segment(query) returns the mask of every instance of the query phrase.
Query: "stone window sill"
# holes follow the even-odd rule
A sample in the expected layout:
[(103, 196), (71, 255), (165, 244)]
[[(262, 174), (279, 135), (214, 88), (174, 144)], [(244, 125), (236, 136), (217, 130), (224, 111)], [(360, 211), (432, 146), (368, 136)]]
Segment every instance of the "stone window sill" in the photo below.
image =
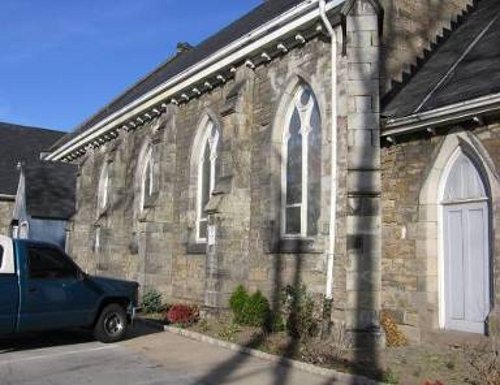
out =
[(324, 250), (319, 250), (316, 246), (316, 242), (314, 238), (283, 238), (273, 244), (268, 253), (281, 253), (285, 254), (289, 253), (312, 254), (320, 254), (324, 252)]
[(201, 255), (202, 254), (206, 254), (207, 246), (207, 244), (205, 243), (191, 243), (191, 242), (186, 245), (186, 253), (189, 254), (197, 254)]

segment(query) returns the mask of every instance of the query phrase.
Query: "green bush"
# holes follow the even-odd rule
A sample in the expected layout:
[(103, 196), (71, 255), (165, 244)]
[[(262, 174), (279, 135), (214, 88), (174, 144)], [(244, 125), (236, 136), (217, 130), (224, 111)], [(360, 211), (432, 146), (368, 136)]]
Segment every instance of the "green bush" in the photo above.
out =
[(240, 325), (263, 327), (267, 324), (270, 318), (270, 307), (268, 301), (260, 291), (258, 291), (251, 295), (249, 295), (245, 288), (241, 285), (239, 285), (232, 294), (229, 301), (230, 307), (233, 313), (234, 322)]
[(247, 301), (248, 301), (249, 296), (245, 288), (241, 285), (239, 285), (232, 294), (229, 301), (229, 304), (234, 316), (234, 321), (239, 324), (244, 323), (244, 315), (243, 310)]
[(281, 299), (282, 297), (282, 310), (285, 323), (285, 328), (288, 334), (294, 338), (306, 338), (312, 336), (317, 332), (318, 324), (314, 314), (314, 302), (312, 298), (308, 293), (305, 285), (293, 286), (289, 285), (283, 289)]
[(263, 295), (260, 291), (257, 291), (249, 297), (244, 305), (243, 310), (243, 324), (250, 326), (263, 327), (268, 320), (270, 312), (269, 302)]
[(141, 303), (142, 309), (144, 313), (158, 313), (163, 311), (164, 309), (162, 294), (154, 288), (148, 288), (144, 293), (142, 297), (142, 301)]

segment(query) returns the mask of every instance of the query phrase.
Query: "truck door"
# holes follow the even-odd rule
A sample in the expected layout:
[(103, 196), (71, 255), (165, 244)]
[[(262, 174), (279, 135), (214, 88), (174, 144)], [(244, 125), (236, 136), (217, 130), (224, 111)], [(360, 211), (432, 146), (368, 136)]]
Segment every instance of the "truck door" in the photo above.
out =
[(92, 322), (100, 293), (96, 288), (83, 279), (78, 267), (59, 249), (51, 246), (25, 243), (27, 260), (25, 279), (22, 289), (23, 294), (19, 330), (24, 331), (54, 329), (68, 327), (87, 326)]
[(13, 333), (15, 330), (19, 300), (18, 281), (18, 277), (16, 273), (12, 240), (6, 237), (0, 236), (0, 334), (5, 333)]

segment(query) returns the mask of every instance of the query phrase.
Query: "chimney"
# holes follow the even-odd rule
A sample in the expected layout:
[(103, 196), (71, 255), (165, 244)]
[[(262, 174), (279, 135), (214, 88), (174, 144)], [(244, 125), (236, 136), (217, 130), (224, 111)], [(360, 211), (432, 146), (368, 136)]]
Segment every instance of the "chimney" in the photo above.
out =
[(176, 50), (176, 54), (178, 55), (189, 51), (193, 49), (193, 46), (187, 42), (178, 42), (177, 45)]

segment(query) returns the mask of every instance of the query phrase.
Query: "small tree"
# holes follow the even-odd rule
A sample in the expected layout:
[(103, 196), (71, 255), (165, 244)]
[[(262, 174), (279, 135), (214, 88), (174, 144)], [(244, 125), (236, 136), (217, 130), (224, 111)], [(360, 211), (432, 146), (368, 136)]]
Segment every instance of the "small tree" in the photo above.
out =
[(164, 307), (162, 295), (159, 291), (154, 288), (149, 288), (144, 292), (142, 299), (142, 310), (146, 313), (158, 313), (162, 311)]
[(229, 304), (234, 316), (234, 321), (239, 324), (242, 324), (244, 321), (244, 315), (243, 311), (246, 303), (248, 300), (249, 296), (245, 288), (241, 285), (239, 285), (232, 294), (229, 301)]

